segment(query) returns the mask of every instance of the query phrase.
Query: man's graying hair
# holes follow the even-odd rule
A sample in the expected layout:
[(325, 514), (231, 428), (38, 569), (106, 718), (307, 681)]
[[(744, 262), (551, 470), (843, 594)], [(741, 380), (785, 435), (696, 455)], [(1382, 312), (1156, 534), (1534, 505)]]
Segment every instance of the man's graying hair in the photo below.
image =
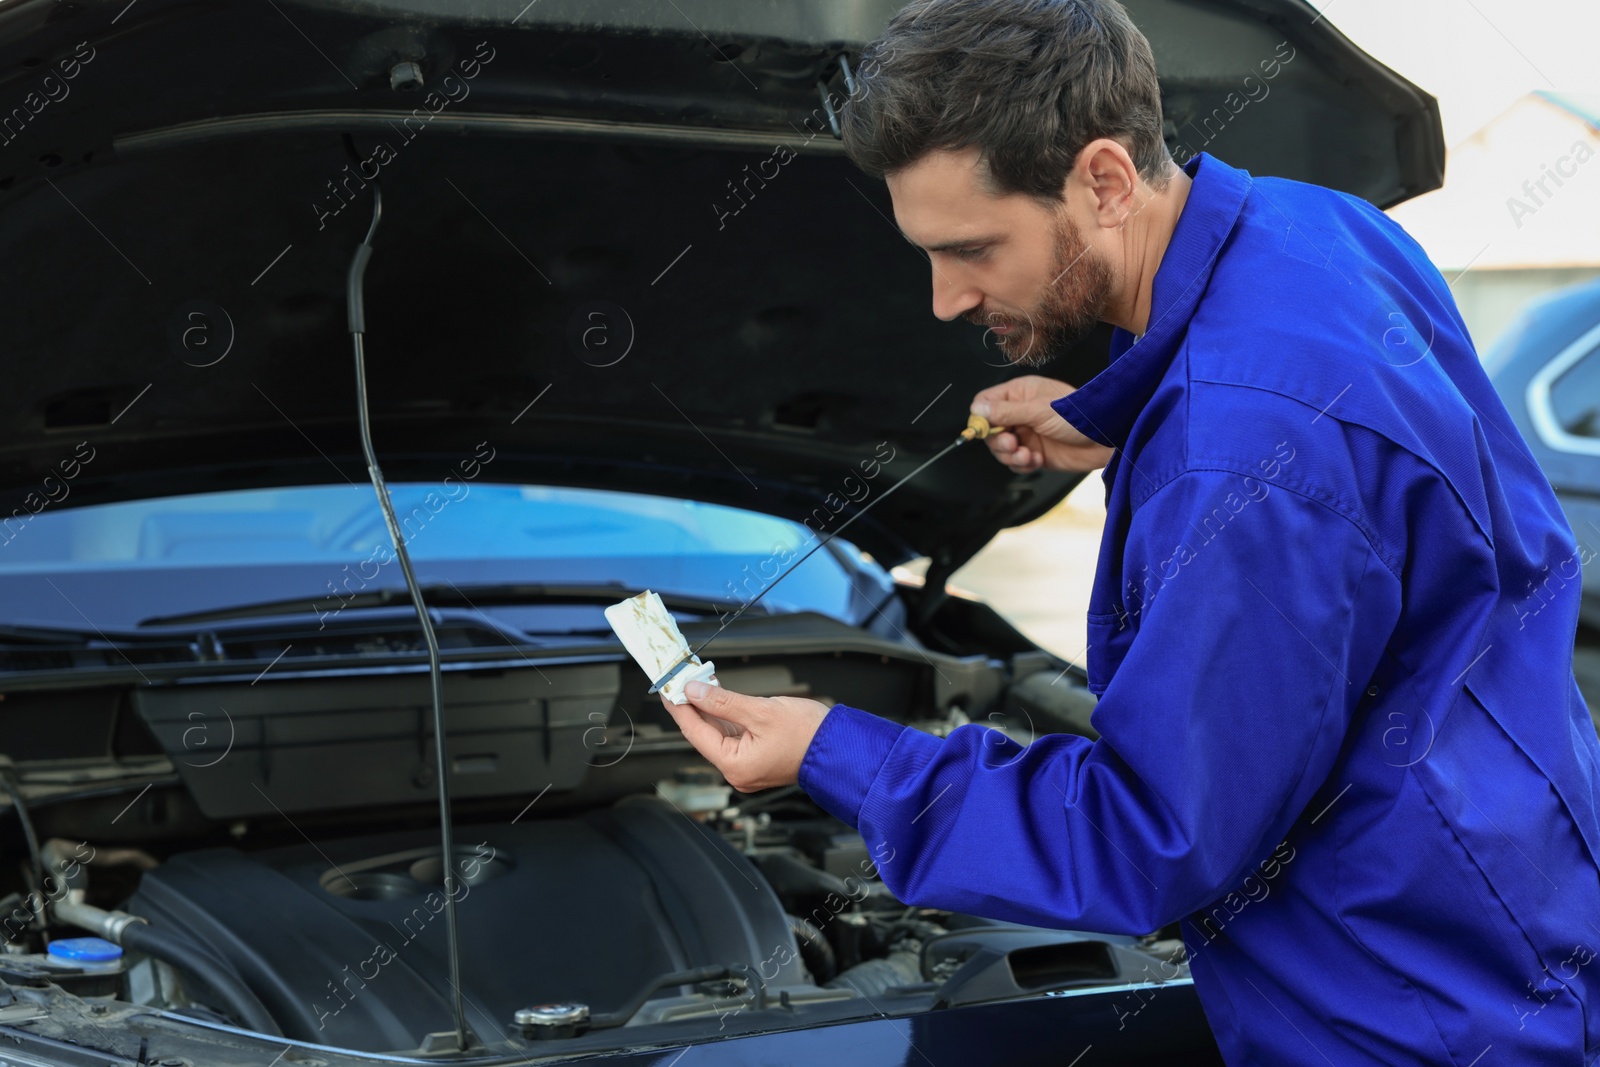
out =
[(1109, 136), (1125, 146), (1143, 179), (1157, 191), (1166, 185), (1174, 164), (1162, 137), (1162, 112), (1155, 64), (1149, 43), (1116, 0), (912, 0), (893, 17), (882, 36), (861, 53), (859, 84), (842, 109), (842, 137), (847, 154), (861, 170), (880, 178), (913, 164), (933, 149), (979, 148), (985, 183), (993, 194), (1023, 193), (1053, 205), (1061, 200), (1063, 183), (1081, 149), (1092, 140)]

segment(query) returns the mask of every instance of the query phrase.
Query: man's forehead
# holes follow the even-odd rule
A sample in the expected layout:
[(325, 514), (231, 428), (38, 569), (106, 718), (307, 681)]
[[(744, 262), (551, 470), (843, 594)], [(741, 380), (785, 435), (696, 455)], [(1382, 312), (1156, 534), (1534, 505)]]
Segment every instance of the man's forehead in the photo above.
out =
[(981, 236), (992, 231), (1007, 198), (994, 198), (981, 181), (977, 148), (959, 150), (939, 149), (928, 153), (915, 163), (886, 177), (894, 207), (895, 221), (903, 236), (913, 243), (927, 248)]

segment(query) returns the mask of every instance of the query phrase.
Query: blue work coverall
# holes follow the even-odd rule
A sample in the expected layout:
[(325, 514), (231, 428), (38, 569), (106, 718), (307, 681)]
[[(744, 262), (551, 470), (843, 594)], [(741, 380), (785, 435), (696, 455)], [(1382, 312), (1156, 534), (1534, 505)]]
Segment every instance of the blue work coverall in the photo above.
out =
[[(1109, 366), (1053, 408), (1086, 435), (1117, 449), (1104, 472), (1108, 510), (1088, 616), (1087, 666), (1099, 739), (1043, 733), (1024, 746), (976, 722), (939, 738), (842, 704), (830, 708), (801, 764), (798, 782), (822, 807), (861, 830), (886, 885), (903, 901), (1043, 926), (1140, 935), (1180, 920), (1196, 990), (1227, 1062), (1237, 1065), (1581, 1064), (1600, 1049), (1600, 743), (1571, 671), (1582, 546), (1483, 371), (1447, 285), (1418, 245), (1374, 206), (1356, 197), (1290, 179), (1256, 178), (1203, 152), (1184, 166), (1194, 181), (1154, 280), (1149, 328), (1138, 339), (1118, 328)], [(1126, 1027), (1155, 990), (1113, 1006)]]

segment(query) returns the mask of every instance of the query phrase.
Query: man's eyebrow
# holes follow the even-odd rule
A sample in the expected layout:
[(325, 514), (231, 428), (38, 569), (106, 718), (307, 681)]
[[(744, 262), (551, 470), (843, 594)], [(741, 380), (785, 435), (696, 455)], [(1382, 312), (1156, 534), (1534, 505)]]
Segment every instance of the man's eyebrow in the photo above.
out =
[(905, 239), (916, 247), (922, 248), (926, 252), (945, 252), (982, 245), (997, 243), (1002, 240), (1001, 235), (981, 235), (941, 242), (933, 245), (923, 246), (918, 244), (901, 230), (901, 234)]

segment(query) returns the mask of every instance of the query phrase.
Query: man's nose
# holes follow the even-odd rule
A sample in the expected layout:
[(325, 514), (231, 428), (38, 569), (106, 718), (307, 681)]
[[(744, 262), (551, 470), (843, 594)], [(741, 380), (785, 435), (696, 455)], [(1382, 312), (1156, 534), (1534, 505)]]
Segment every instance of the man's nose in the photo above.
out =
[(983, 293), (978, 287), (967, 280), (962, 272), (933, 263), (932, 279), (933, 295), (933, 312), (938, 319), (949, 322), (983, 303)]

